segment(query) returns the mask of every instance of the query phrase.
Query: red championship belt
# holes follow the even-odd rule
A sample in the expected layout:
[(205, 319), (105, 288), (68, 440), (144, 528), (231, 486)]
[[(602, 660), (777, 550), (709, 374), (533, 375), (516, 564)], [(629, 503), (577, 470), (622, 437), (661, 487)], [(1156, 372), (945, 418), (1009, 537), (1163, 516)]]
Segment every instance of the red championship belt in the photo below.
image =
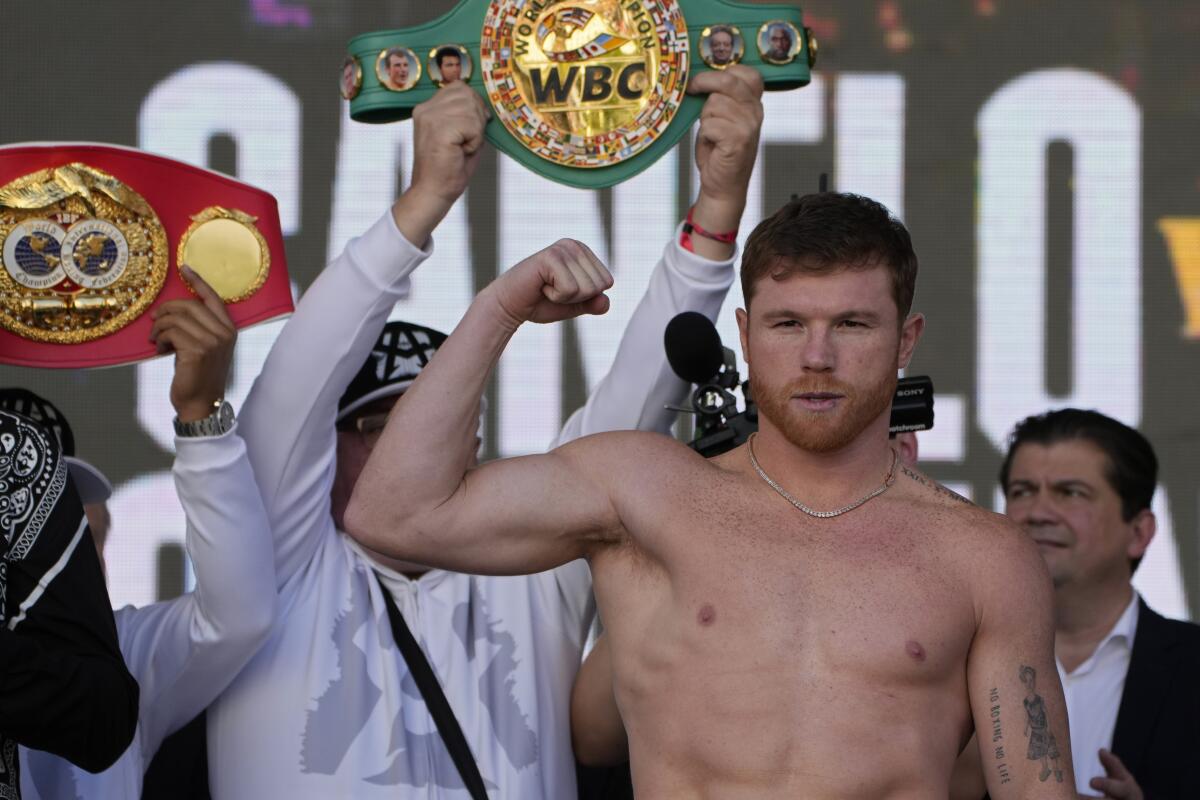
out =
[(276, 200), (266, 192), (214, 172), (128, 148), (94, 144), (22, 144), (0, 148), (0, 363), (38, 367), (67, 368), (97, 367), (135, 362), (157, 355), (149, 338), (153, 320), (147, 312), (164, 301), (195, 296), (178, 269), (186, 262), (225, 298), (230, 317), (239, 328), (289, 313), (293, 308)]

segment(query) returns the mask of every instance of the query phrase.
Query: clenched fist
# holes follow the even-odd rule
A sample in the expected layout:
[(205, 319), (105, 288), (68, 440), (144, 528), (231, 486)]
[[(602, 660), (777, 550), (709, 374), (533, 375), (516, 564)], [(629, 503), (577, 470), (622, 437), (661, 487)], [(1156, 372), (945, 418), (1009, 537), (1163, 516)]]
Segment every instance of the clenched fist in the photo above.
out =
[(761, 76), (755, 69), (735, 64), (723, 71), (698, 73), (689, 82), (688, 93), (709, 93), (701, 112), (700, 125), (695, 147), (695, 158), (701, 181), (701, 197), (744, 205), (746, 192), (757, 154), (763, 115), (762, 101), (763, 83)]
[(413, 113), (414, 143), (412, 190), (435, 196), (452, 205), (465, 190), (478, 162), (484, 142), (484, 128), (491, 114), (482, 98), (464, 82), (456, 81), (442, 88), (429, 100), (416, 106)]
[(414, 138), (413, 173), (409, 188), (394, 204), (392, 211), (398, 229), (414, 245), (423, 246), (438, 224), (465, 190), (478, 164), (484, 141), (484, 128), (491, 114), (482, 98), (463, 81), (455, 81), (438, 90), (431, 99), (415, 107), (413, 115)]
[[(760, 74), (754, 69), (741, 65), (732, 65), (725, 70), (695, 74), (689, 82), (688, 93), (709, 95), (703, 107), (695, 147), (695, 162), (700, 174), (700, 190), (693, 208), (693, 221), (703, 229), (716, 233), (727, 233), (738, 229), (745, 206), (749, 182), (756, 159), (763, 116), (762, 102), (763, 84)], [(725, 260), (733, 253), (733, 245), (698, 237), (693, 240), (696, 254), (714, 260)]]
[(609, 271), (586, 245), (572, 239), (562, 239), (517, 264), (492, 283), (489, 289), (507, 321), (514, 327), (526, 321), (545, 323), (563, 320), (586, 314), (603, 314), (608, 310), (609, 302), (604, 292), (614, 284)]

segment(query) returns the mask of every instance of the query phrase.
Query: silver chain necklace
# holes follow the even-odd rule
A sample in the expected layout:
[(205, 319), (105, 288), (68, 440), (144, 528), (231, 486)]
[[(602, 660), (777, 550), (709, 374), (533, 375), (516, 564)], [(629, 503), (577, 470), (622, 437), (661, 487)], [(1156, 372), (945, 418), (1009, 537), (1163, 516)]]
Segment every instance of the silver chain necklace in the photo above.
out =
[(872, 499), (880, 495), (893, 485), (896, 476), (897, 456), (895, 450), (892, 450), (892, 459), (890, 468), (883, 484), (864, 497), (850, 504), (831, 511), (819, 511), (813, 509), (794, 497), (768, 475), (759, 464), (755, 456), (753, 448), (753, 441), (757, 433), (751, 435), (748, 441), (748, 448), (750, 460), (757, 473), (767, 484), (799, 510), (812, 517), (825, 519), (838, 516), (858, 508)]

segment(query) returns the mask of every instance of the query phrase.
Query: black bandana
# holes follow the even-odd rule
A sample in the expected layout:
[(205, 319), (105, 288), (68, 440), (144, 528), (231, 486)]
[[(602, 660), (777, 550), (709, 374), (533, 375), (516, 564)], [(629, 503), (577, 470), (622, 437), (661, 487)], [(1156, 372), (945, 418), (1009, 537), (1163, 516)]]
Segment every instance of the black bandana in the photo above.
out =
[(26, 389), (17, 387), (0, 388), (0, 410), (9, 411), (22, 416), (50, 430), (59, 442), (63, 455), (75, 456), (75, 441), (72, 429), (61, 411), (48, 400)]
[[(57, 440), (44, 428), (23, 417), (0, 410), (0, 624), (6, 624), (8, 564), (25, 558), (43, 530), (67, 485), (67, 470), (65, 462), (61, 459)], [(0, 799), (19, 798), (19, 781), (16, 742), (0, 734)]]

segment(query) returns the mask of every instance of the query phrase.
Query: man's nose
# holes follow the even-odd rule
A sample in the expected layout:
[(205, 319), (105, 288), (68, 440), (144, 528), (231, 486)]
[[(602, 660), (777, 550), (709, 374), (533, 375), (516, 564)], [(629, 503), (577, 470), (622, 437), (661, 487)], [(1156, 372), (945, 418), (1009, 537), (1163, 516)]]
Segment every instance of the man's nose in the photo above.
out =
[(1032, 526), (1055, 524), (1059, 521), (1059, 515), (1056, 508), (1046, 492), (1039, 489), (1031, 492), (1027, 497), (1018, 500), (1009, 502), (1010, 516), (1020, 524)]
[(812, 328), (805, 339), (801, 355), (803, 368), (807, 371), (822, 372), (831, 371), (835, 365), (835, 357), (829, 332), (819, 328)]

